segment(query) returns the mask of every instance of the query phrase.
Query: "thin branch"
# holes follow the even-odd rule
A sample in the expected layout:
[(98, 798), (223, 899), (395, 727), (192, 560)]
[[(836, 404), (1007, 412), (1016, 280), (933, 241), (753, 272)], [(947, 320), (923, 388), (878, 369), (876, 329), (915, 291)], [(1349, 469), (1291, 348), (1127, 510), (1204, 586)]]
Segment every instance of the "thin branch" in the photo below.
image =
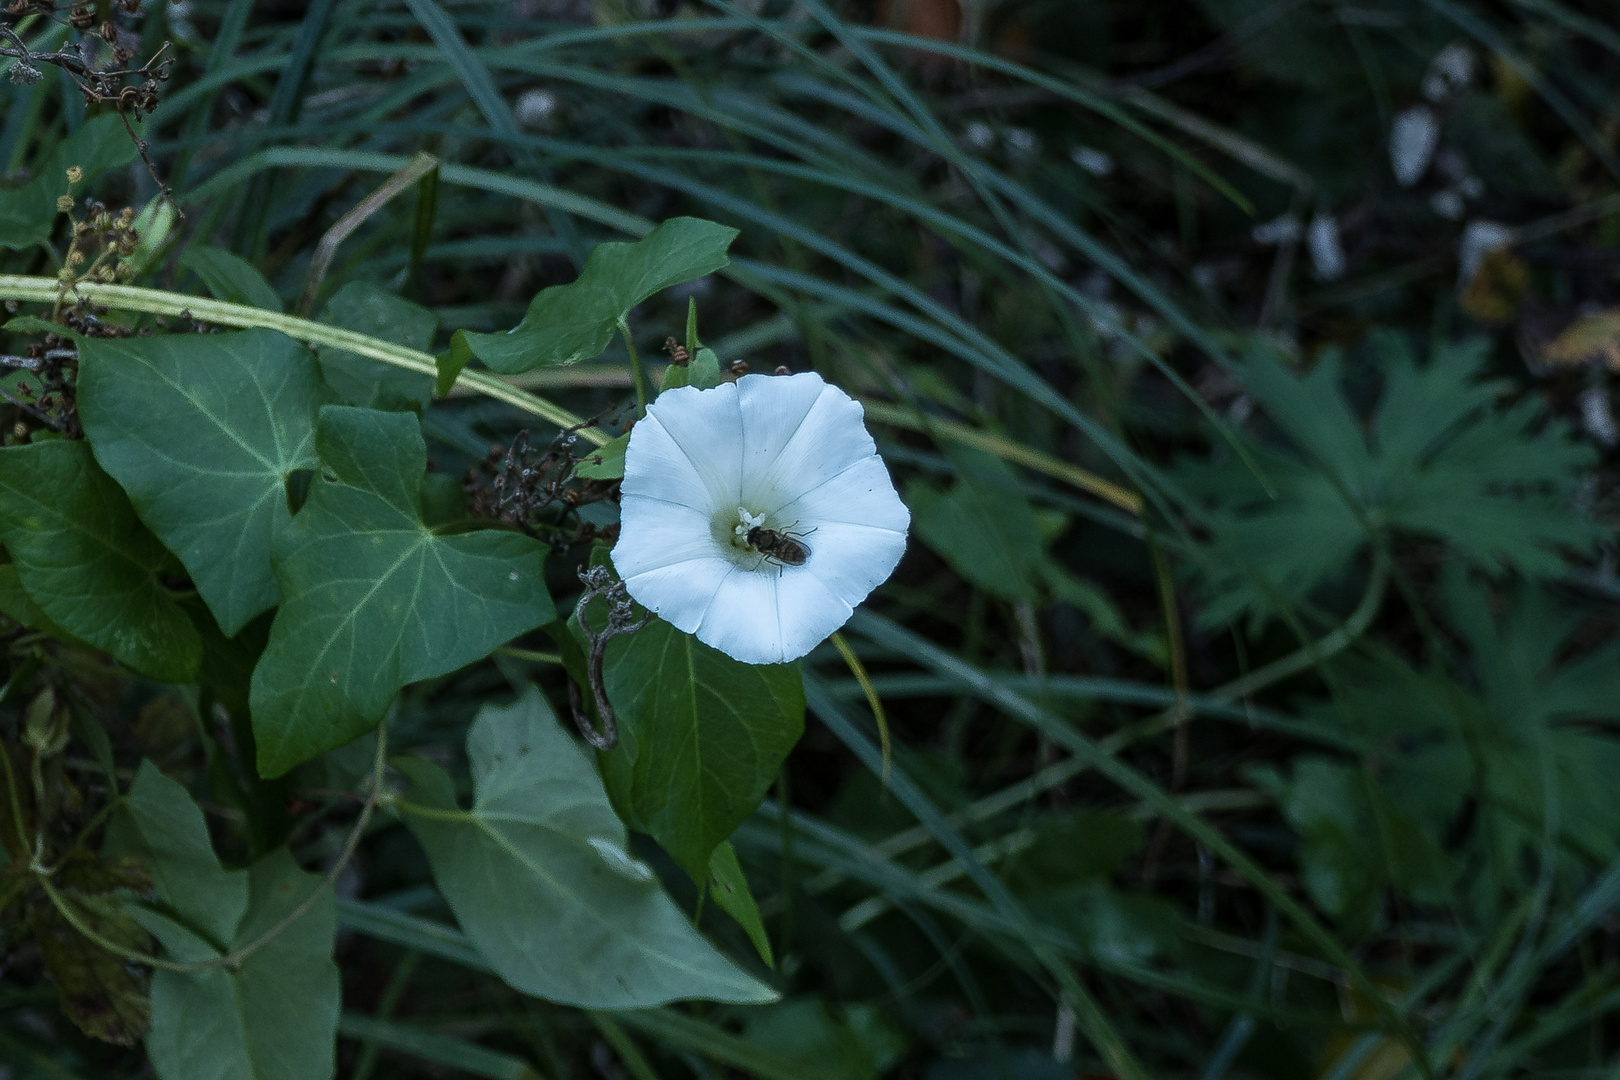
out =
[(311, 260), (305, 287), (298, 309), (300, 314), (307, 315), (312, 307), (326, 273), (339, 245), (365, 221), (401, 192), (438, 167), (438, 158), (420, 151), (402, 168), (335, 223), (322, 237)]

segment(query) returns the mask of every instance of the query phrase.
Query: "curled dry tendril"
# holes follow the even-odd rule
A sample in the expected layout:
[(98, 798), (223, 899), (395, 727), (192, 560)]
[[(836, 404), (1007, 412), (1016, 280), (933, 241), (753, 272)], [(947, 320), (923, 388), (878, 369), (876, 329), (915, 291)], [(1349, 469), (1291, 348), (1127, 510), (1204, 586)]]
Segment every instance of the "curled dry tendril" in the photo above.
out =
[[(603, 672), (606, 647), (613, 637), (638, 630), (650, 620), (650, 614), (634, 620), (634, 605), (621, 582), (613, 579), (605, 566), (594, 566), (577, 574), (586, 588), (575, 609), (575, 616), (588, 641), (587, 678), (601, 724), (600, 732), (592, 723), (583, 706), (578, 686), (570, 679), (569, 684), (570, 704), (576, 726), (588, 743), (601, 750), (612, 750), (618, 743), (616, 716), (606, 693)], [(593, 630), (588, 621), (587, 610), (589, 603), (600, 596), (609, 603), (608, 621), (600, 632)]]

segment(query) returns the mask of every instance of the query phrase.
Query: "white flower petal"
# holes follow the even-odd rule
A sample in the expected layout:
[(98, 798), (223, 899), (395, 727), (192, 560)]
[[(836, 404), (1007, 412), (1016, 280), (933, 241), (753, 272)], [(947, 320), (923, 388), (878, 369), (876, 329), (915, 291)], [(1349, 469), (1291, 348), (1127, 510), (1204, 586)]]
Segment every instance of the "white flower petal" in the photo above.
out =
[(649, 410), (648, 416), (640, 420), (632, 430), (632, 438), (626, 450), (625, 475), (621, 490), (627, 510), (632, 498), (644, 496), (697, 508), (712, 502), (709, 484), (657, 417)]
[(852, 602), (834, 594), (818, 576), (806, 568), (783, 570), (778, 584), (778, 601), (785, 616), (782, 621), (781, 647), (784, 661), (794, 660), (808, 653), (845, 623), (853, 612), (853, 603), (858, 603), (869, 590), (865, 590)]
[[(626, 589), (635, 600), (683, 632), (695, 633), (717, 595), (724, 580), (737, 569), (719, 554), (669, 565), (623, 578)], [(615, 567), (619, 563), (615, 554)]]
[(709, 517), (700, 509), (644, 495), (623, 497), (621, 509), (621, 538), (611, 552), (612, 562), (622, 579), (665, 567), (698, 559), (717, 557), (716, 544), (712, 535)]
[(862, 406), (842, 391), (825, 383), (815, 372), (787, 376), (746, 375), (738, 384), (745, 447), (742, 481), (745, 500), (752, 498), (767, 515), (853, 464), (876, 453), (875, 444), (864, 426)]
[[(678, 388), (660, 396), (633, 431), (626, 456), (620, 538), (611, 556), (631, 596), (681, 630), (745, 663), (778, 663), (800, 658), (847, 621), (855, 606), (892, 572), (904, 552), (909, 516), (865, 427), (861, 405), (811, 372), (794, 376), (752, 376), (712, 390)], [(747, 544), (748, 529), (758, 527), (787, 533), (809, 548), (804, 565), (787, 567)]]
[(854, 608), (828, 590), (821, 581), (801, 567), (754, 572), (738, 568), (722, 584), (696, 633), (699, 640), (744, 662), (754, 664), (785, 663), (802, 657), (847, 621)]
[(897, 495), (882, 459), (874, 455), (858, 461), (781, 507), (777, 515), (780, 529), (797, 520), (800, 524), (791, 531), (800, 532), (829, 523), (861, 525), (904, 533), (910, 524), (910, 513)]
[[(701, 478), (708, 492), (711, 511), (726, 504), (739, 505), (743, 438), (735, 384), (723, 384), (711, 390), (681, 387), (660, 395), (648, 408), (647, 415), (656, 420)], [(626, 463), (626, 485), (630, 482), (632, 471), (628, 449)], [(631, 448), (637, 442), (633, 434)]]
[(902, 531), (836, 522), (824, 522), (804, 541), (812, 555), (803, 568), (824, 585), (828, 591), (849, 605), (858, 604), (878, 585), (888, 578), (898, 564), (905, 551), (906, 537)]
[(743, 662), (754, 664), (777, 663), (782, 661), (782, 620), (777, 598), (777, 575), (766, 569), (758, 571), (730, 566), (694, 632), (699, 640)]

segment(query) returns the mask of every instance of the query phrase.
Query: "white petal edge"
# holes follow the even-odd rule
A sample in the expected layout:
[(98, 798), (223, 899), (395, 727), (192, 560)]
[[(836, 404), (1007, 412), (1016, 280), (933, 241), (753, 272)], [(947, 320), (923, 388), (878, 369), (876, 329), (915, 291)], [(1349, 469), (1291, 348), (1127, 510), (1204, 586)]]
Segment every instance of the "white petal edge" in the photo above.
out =
[[(637, 602), (685, 633), (697, 633), (705, 612), (710, 609), (722, 584), (737, 568), (717, 554), (645, 571), (623, 578), (627, 591)], [(614, 558), (616, 569), (620, 563)]]
[(827, 523), (841, 523), (880, 528), (903, 533), (909, 528), (910, 514), (896, 492), (882, 459), (874, 454), (855, 462), (778, 510), (778, 518), (786, 523), (797, 519), (805, 529)]
[(826, 522), (806, 542), (815, 542), (811, 557), (803, 569), (819, 580), (831, 593), (852, 607), (863, 601), (869, 593), (890, 576), (905, 552), (907, 535), (893, 530), (838, 522)]
[(753, 571), (733, 566), (720, 585), (694, 632), (697, 639), (745, 663), (760, 664), (780, 662), (782, 620), (778, 605), (776, 576), (768, 572)]

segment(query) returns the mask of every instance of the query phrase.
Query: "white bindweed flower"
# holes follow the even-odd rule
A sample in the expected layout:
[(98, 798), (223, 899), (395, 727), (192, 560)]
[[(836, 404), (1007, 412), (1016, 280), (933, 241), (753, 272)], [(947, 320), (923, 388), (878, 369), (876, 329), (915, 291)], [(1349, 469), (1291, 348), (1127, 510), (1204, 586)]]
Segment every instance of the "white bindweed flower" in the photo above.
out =
[(677, 388), (660, 395), (633, 429), (626, 452), (620, 538), (611, 554), (631, 597), (673, 625), (741, 661), (758, 664), (786, 662), (801, 657), (845, 623), (858, 603), (891, 574), (903, 554), (910, 518), (864, 425), (862, 406), (812, 372), (786, 376), (751, 375), (713, 389)]

